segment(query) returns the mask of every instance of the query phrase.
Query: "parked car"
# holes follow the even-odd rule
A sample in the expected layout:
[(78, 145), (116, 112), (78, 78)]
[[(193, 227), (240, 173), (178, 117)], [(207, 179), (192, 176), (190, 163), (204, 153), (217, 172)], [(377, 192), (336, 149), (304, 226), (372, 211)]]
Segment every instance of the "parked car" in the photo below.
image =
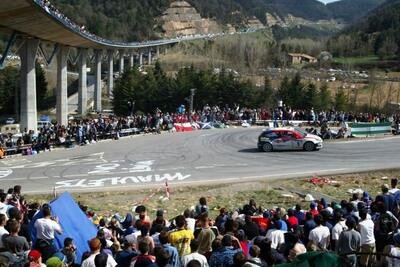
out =
[(20, 133), (20, 124), (7, 124), (3, 126), (0, 129), (1, 133), (6, 134), (11, 134), (9, 133), (13, 134)]

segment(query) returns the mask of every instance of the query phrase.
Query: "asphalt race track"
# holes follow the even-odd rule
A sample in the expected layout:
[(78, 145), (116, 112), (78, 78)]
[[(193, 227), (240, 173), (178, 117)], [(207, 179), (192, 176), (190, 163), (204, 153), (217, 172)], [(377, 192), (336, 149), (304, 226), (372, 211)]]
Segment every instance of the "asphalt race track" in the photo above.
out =
[(315, 174), (321, 175), (400, 167), (399, 155), (400, 151), (400, 137), (389, 137), (364, 140), (325, 142), (322, 150), (314, 152), (274, 152), (270, 153), (258, 152), (256, 142), (261, 129), (232, 128), (221, 130), (216, 129), (192, 132), (128, 137), (115, 141), (110, 140), (71, 149), (58, 149), (33, 156), (18, 156), (0, 161), (0, 188), (6, 189), (20, 183), (25, 193), (51, 193), (55, 187), (58, 192), (65, 191), (99, 191), (135, 188), (146, 186), (164, 185), (166, 180), (170, 185), (187, 184), (206, 184), (212, 182), (241, 182), (246, 180), (288, 178), (307, 176)]

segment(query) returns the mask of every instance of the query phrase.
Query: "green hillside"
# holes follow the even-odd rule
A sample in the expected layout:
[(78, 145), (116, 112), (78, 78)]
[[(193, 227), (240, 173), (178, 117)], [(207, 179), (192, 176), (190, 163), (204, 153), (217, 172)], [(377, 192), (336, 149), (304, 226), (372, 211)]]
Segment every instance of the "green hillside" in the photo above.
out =
[[(157, 25), (156, 19), (168, 7), (172, 0), (78, 0), (53, 0), (52, 4), (56, 5), (60, 10), (79, 24), (85, 25), (88, 30), (98, 35), (116, 40), (131, 41), (155, 39), (161, 31), (160, 25)], [(272, 13), (281, 16), (286, 16), (289, 14), (309, 20), (316, 20), (336, 18), (349, 22), (369, 11), (384, 0), (344, 0), (331, 4), (325, 5), (316, 0), (202, 0), (186, 0), (191, 4), (200, 12), (203, 17), (214, 18), (221, 23), (230, 23), (238, 27), (240, 27), (246, 19), (255, 16), (265, 23), (265, 16), (266, 12)]]
[(344, 0), (340, 1), (333, 2), (327, 5), (327, 8), (331, 11), (333, 19), (340, 19), (349, 23), (355, 22), (364, 15), (385, 2), (385, 0)]
[(400, 56), (400, 0), (391, 0), (381, 6), (373, 11), (367, 16), (351, 27), (346, 30), (341, 34), (332, 38), (328, 42), (328, 49), (336, 56), (365, 56), (373, 54), (377, 55), (382, 59), (391, 59)]
[(330, 19), (332, 15), (329, 10), (325, 5), (320, 2), (316, 0), (304, 0), (300, 1), (296, 0), (235, 0), (243, 6), (247, 10), (249, 14), (254, 15), (260, 19), (261, 21), (265, 21), (265, 13), (267, 12), (274, 13), (280, 16), (285, 16), (289, 14), (297, 17), (301, 17), (309, 20)]

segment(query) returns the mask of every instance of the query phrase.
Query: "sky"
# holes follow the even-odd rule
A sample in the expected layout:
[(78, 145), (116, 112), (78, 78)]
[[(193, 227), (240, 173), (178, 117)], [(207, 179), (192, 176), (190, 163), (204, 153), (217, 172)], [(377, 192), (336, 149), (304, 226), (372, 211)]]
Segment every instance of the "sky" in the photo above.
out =
[(327, 3), (338, 1), (339, 0), (317, 0), (319, 1), (326, 4)]

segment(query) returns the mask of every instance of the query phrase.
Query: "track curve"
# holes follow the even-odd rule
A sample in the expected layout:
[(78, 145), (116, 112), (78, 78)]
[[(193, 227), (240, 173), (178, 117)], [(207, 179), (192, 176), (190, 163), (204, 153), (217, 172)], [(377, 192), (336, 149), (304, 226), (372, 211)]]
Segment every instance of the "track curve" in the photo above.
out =
[(234, 182), (259, 179), (271, 179), (300, 177), (315, 174), (334, 174), (400, 167), (398, 160), (400, 138), (394, 137), (379, 139), (353, 141), (325, 142), (323, 149), (317, 152), (277, 152), (267, 153), (257, 152), (256, 141), (261, 129), (257, 128), (248, 129), (239, 128), (219, 130), (199, 131), (188, 133), (136, 136), (125, 138), (118, 141), (106, 141), (72, 149), (59, 149), (33, 156), (9, 158), (0, 162), (0, 187), (7, 188), (20, 183), (26, 193), (49, 193), (55, 188), (59, 191), (85, 191), (135, 188), (145, 186), (154, 186), (163, 185), (167, 181), (174, 184), (205, 184), (213, 182)]

